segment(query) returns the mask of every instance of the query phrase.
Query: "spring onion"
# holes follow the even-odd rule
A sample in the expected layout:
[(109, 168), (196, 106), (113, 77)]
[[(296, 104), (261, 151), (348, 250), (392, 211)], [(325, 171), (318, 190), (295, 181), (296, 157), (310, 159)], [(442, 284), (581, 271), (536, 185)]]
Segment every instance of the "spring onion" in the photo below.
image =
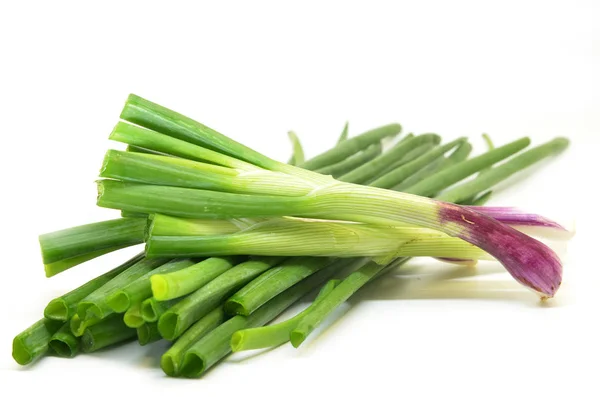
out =
[[(459, 201), (455, 201), (455, 203), (463, 205), (474, 205), (475, 201), (479, 201), (480, 195), (475, 194), (467, 198)], [(484, 133), (482, 137), (487, 146), (487, 150), (490, 151), (495, 149), (495, 146), (491, 138), (488, 134)], [(489, 165), (488, 167), (484, 168), (477, 174), (476, 178), (480, 178), (484, 177), (487, 172), (492, 169), (493, 165)], [(488, 201), (492, 194), (492, 191), (489, 191), (487, 195), (482, 194), (481, 198), (483, 202)]]
[(248, 316), (270, 299), (302, 280), (331, 264), (332, 258), (295, 257), (268, 271), (250, 282), (226, 301), (224, 308), (228, 314), (238, 314)]
[(137, 335), (136, 329), (127, 327), (124, 323), (121, 315), (114, 314), (100, 322), (86, 329), (81, 338), (81, 347), (82, 351), (88, 353), (93, 352), (105, 347), (109, 346), (135, 338)]
[(240, 262), (240, 257), (214, 257), (205, 260), (183, 269), (169, 273), (152, 275), (150, 279), (152, 294), (157, 300), (171, 300), (188, 294), (196, 290), (205, 285)]
[(401, 131), (401, 126), (398, 124), (390, 124), (366, 132), (352, 138), (343, 141), (330, 150), (321, 154), (302, 164), (300, 166), (308, 170), (315, 170), (344, 160), (350, 156), (361, 151), (374, 144), (378, 143), (383, 139), (387, 137), (392, 137), (398, 135)]
[[(297, 347), (332, 311), (370, 281), (407, 260), (404, 256), (430, 255), (454, 263), (473, 262), (481, 258), (497, 258), (515, 279), (546, 297), (553, 296), (561, 282), (562, 267), (556, 255), (547, 246), (520, 232), (524, 228), (542, 228), (565, 232), (561, 226), (545, 218), (508, 207), (480, 207), (490, 196), (492, 186), (519, 170), (565, 149), (569, 141), (560, 138), (516, 156), (500, 165), (493, 166), (529, 145), (527, 137), (495, 149), (486, 135), (490, 151), (467, 161), (472, 146), (463, 138), (441, 145), (437, 134), (408, 135), (382, 155), (382, 140), (400, 134), (400, 124), (390, 124), (349, 139), (347, 122), (336, 147), (307, 162), (296, 134), (290, 133), (295, 153), (289, 165), (275, 161), (193, 120), (132, 94), (110, 138), (128, 144), (126, 151), (108, 150), (100, 174), (98, 205), (121, 211), (121, 219), (85, 225), (39, 237), (47, 276), (117, 249), (146, 241), (146, 251), (129, 262), (48, 303), (44, 316), (62, 320), (61, 324), (44, 318), (13, 340), (13, 355), (18, 363), (29, 363), (50, 349), (66, 357), (76, 355), (80, 337), (83, 351), (92, 351), (136, 337), (142, 346), (162, 338), (176, 341), (161, 359), (161, 366), (167, 375), (199, 376), (231, 351), (275, 346), (290, 341)], [(263, 326), (305, 294), (324, 283), (343, 267), (346, 278), (328, 282), (308, 309), (289, 320), (271, 326)], [(477, 172), (477, 177), (459, 185), (454, 185)], [(236, 315), (226, 322), (225, 311)]]
[[(408, 223), (437, 230), (462, 239), (483, 249), (500, 261), (515, 279), (546, 297), (553, 296), (561, 282), (562, 266), (556, 255), (542, 243), (470, 209), (407, 194), (343, 183), (315, 173), (275, 161), (250, 150), (218, 133), (212, 133), (200, 124), (138, 97), (132, 97), (133, 107), (143, 107), (144, 111), (136, 113), (138, 118), (132, 121), (147, 127), (154, 128), (148, 120), (159, 121), (158, 129), (166, 134), (182, 136), (187, 140), (229, 153), (234, 157), (225, 156), (209, 149), (196, 146), (196, 151), (201, 150), (205, 161), (218, 160), (221, 166), (247, 170), (261, 168), (260, 175), (274, 175), (286, 174), (285, 181), (295, 180), (292, 191), (308, 184), (314, 186), (310, 194), (295, 196), (289, 191), (290, 197), (283, 197), (286, 186), (280, 183), (278, 195), (256, 194), (253, 188), (262, 177), (255, 174), (252, 184), (241, 184), (236, 187), (250, 194), (239, 194), (166, 186), (144, 185), (105, 180), (100, 182), (98, 204), (110, 208), (197, 218), (234, 218), (289, 215), (385, 224)], [(463, 173), (483, 168), (529, 145), (528, 138), (516, 142), (486, 153), (486, 162), (480, 156), (440, 172), (448, 174), (451, 169), (460, 166)], [(153, 171), (149, 167), (145, 172), (141, 170), (131, 172), (151, 179)], [(415, 185), (410, 190), (429, 181), (431, 177)], [(518, 250), (506, 250), (507, 246), (519, 246)], [(463, 179), (450, 174), (449, 179)], [(178, 141), (175, 145), (183, 145), (187, 141)], [(264, 183), (272, 180), (267, 176)]]
[[(303, 318), (299, 322), (289, 334), (290, 341), (294, 347), (298, 347), (314, 329), (320, 324), (323, 319), (361, 287), (382, 271), (385, 267), (374, 263), (370, 263), (357, 270), (344, 279), (337, 287), (318, 302), (316, 302), (309, 313)], [(399, 258), (397, 263), (407, 260), (404, 258)], [(387, 266), (394, 266), (393, 262)]]
[(119, 289), (107, 297), (107, 304), (115, 313), (124, 313), (132, 304), (140, 302), (147, 298), (152, 296), (151, 284), (150, 280), (152, 276), (182, 270), (187, 268), (194, 264), (196, 261), (189, 259), (174, 259), (137, 278), (136, 280)]
[(165, 312), (159, 319), (158, 324), (161, 335), (168, 340), (173, 340), (183, 333), (189, 327), (209, 312), (220, 305), (226, 298), (250, 281), (271, 267), (279, 263), (280, 258), (272, 257), (261, 260), (251, 260), (238, 265), (225, 272), (185, 298)]
[(449, 156), (437, 159), (425, 167), (406, 178), (403, 182), (392, 188), (394, 191), (405, 191), (410, 187), (446, 168), (464, 161), (469, 155), (472, 149), (472, 145), (467, 141), (462, 141)]
[(411, 161), (380, 177), (370, 184), (370, 186), (385, 188), (390, 188), (399, 184), (407, 178), (426, 166), (449, 151), (453, 149), (466, 140), (462, 138), (428, 151), (424, 154)]
[[(132, 184), (106, 180), (100, 182), (98, 204), (102, 206), (138, 210), (142, 208), (147, 212), (165, 212), (173, 216), (181, 215), (198, 218), (202, 218), (210, 214), (210, 218), (223, 217), (232, 217), (297, 215), (312, 217), (323, 217), (354, 221), (366, 221), (386, 225), (392, 225), (405, 222), (438, 230), (460, 238), (480, 247), (499, 260), (518, 281), (545, 296), (553, 296), (560, 284), (562, 267), (556, 255), (540, 242), (473, 210), (416, 196), (367, 187), (334, 183), (303, 197), (290, 197), (237, 194), (162, 186)], [(519, 250), (506, 250), (505, 246), (519, 246)]]
[[(438, 147), (439, 143), (436, 139), (435, 141), (431, 142), (424, 143), (410, 151), (384, 168), (380, 174), (383, 175), (387, 174), (406, 164), (415, 160), (432, 150)], [(376, 176), (369, 179), (369, 185), (380, 176)]]
[(94, 317), (102, 319), (114, 312), (107, 302), (107, 299), (111, 294), (128, 285), (142, 276), (167, 262), (169, 259), (159, 258), (143, 258), (119, 274), (115, 277), (80, 301), (77, 306), (77, 313), (82, 320)]
[(65, 323), (62, 327), (53, 334), (49, 342), (49, 346), (54, 352), (54, 353), (60, 357), (66, 357), (71, 358), (75, 356), (79, 352), (80, 346), (80, 342), (78, 338), (71, 332), (69, 323)]
[(141, 312), (142, 308), (142, 302), (136, 302), (130, 306), (124, 314), (122, 320), (127, 327), (132, 328), (136, 328), (140, 327), (144, 324), (144, 320)]
[(141, 253), (125, 263), (103, 274), (75, 289), (61, 296), (50, 301), (44, 311), (44, 316), (49, 319), (65, 322), (69, 320), (75, 313), (77, 305), (80, 301), (124, 271), (140, 260), (145, 254)]
[(548, 157), (559, 153), (566, 149), (569, 143), (567, 139), (563, 138), (556, 138), (551, 141), (536, 147), (516, 156), (505, 163), (489, 170), (484, 174), (486, 178), (478, 178), (460, 185), (441, 194), (438, 199), (444, 201), (458, 202), (471, 196), (473, 192), (479, 193), (484, 191), (507, 178), (516, 172), (532, 165)]
[(151, 297), (142, 301), (141, 308), (141, 314), (143, 321), (148, 323), (157, 321), (163, 313), (183, 299), (183, 297), (169, 300), (158, 301), (155, 297)]
[(364, 164), (380, 155), (382, 151), (382, 146), (379, 142), (370, 146), (364, 150), (351, 156), (346, 159), (334, 164), (320, 168), (316, 172), (326, 175), (330, 175), (336, 178), (349, 172), (361, 165)]
[(530, 144), (530, 138), (522, 138), (475, 157), (446, 168), (439, 172), (406, 189), (404, 192), (424, 196), (432, 196), (444, 189), (494, 164), (518, 152)]
[(207, 236), (149, 236), (146, 253), (149, 257), (160, 256), (168, 257), (234, 254), (297, 256), (353, 257), (370, 256), (441, 256), (461, 258), (485, 258), (489, 256), (480, 249), (465, 241), (431, 229), (412, 227), (398, 227), (296, 218), (273, 218), (236, 233), (231, 234)]
[[(257, 193), (291, 196), (306, 194), (312, 189), (310, 184), (284, 174), (257, 171), (253, 172), (238, 172), (230, 168), (179, 158), (127, 152), (115, 150), (109, 150), (105, 157), (100, 176), (112, 179), (117, 179), (130, 182), (137, 182), (161, 185), (234, 192), (244, 192), (251, 189)], [(286, 189), (280, 189), (280, 183), (286, 183)]]
[(97, 250), (87, 253), (60, 260), (50, 263), (44, 264), (44, 269), (46, 277), (50, 278), (60, 273), (73, 267), (109, 253), (126, 247), (126, 246), (117, 245), (108, 248)]
[(125, 247), (142, 243), (146, 224), (145, 220), (132, 218), (122, 218), (113, 220), (88, 224), (40, 235), (39, 242), (47, 278), (53, 276), (73, 266), (109, 252)]
[(161, 367), (166, 374), (170, 376), (176, 376), (180, 374), (181, 367), (185, 353), (191, 346), (205, 335), (223, 323), (226, 317), (222, 307), (217, 307), (199, 320), (177, 339), (173, 345), (161, 356)]
[(15, 337), (12, 344), (12, 356), (17, 363), (21, 365), (26, 365), (38, 359), (48, 351), (50, 341), (52, 336), (62, 325), (63, 323), (43, 318), (35, 323)]
[(181, 374), (187, 377), (198, 377), (225, 356), (231, 351), (230, 341), (233, 334), (239, 330), (263, 325), (270, 321), (303, 296), (327, 280), (340, 267), (336, 266), (329, 266), (295, 285), (273, 299), (249, 316), (237, 315), (226, 321), (189, 347), (185, 354)]
[(305, 316), (312, 311), (314, 307), (338, 285), (341, 280), (332, 279), (325, 284), (312, 304), (307, 308), (295, 316), (285, 321), (272, 325), (260, 327), (244, 329), (236, 332), (232, 335), (231, 342), (231, 347), (233, 352), (278, 346), (289, 341), (289, 337), (290, 333)]
[(388, 151), (339, 178), (340, 181), (355, 183), (363, 183), (368, 180), (383, 172), (391, 165), (419, 146), (432, 143), (436, 144), (440, 142), (440, 137), (435, 134), (424, 134), (400, 142)]

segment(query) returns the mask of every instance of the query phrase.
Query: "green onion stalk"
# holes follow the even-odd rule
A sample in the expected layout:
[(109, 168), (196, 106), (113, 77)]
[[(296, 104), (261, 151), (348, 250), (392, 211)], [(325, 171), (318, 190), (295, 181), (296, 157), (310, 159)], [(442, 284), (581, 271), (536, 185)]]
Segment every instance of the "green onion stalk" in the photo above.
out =
[(164, 372), (170, 376), (179, 376), (184, 357), (187, 350), (204, 336), (220, 325), (226, 320), (226, 316), (221, 306), (218, 306), (193, 325), (180, 337), (174, 343), (162, 356), (160, 365)]
[(248, 283), (238, 291), (227, 299), (224, 305), (224, 309), (229, 315), (234, 315), (238, 314), (248, 316), (271, 299), (287, 290), (297, 283), (330, 266), (334, 263), (338, 266), (344, 264), (351, 265), (356, 259), (335, 260), (329, 257), (293, 257), (265, 272)]
[(184, 297), (167, 300), (158, 300), (154, 297), (150, 297), (143, 301), (141, 305), (141, 315), (144, 322), (148, 323), (157, 322), (160, 317), (170, 308), (176, 304), (184, 298)]
[(241, 257), (212, 257), (204, 260), (192, 266), (176, 271), (153, 275), (149, 278), (153, 297), (159, 301), (166, 301), (181, 297), (199, 289), (220, 275), (231, 269), (241, 261)]
[(145, 219), (129, 218), (111, 220), (83, 225), (40, 235), (39, 240), (46, 276), (51, 277), (81, 263), (85, 262), (94, 258), (119, 249), (138, 244), (144, 242)]
[(274, 347), (288, 342), (293, 335), (292, 345), (296, 348), (307, 337), (309, 333), (319, 325), (334, 309), (340, 305), (365, 284), (407, 262), (411, 258), (398, 258), (385, 267), (372, 263), (365, 264), (342, 280), (331, 280), (323, 287), (314, 301), (309, 307), (290, 319), (276, 324), (241, 330), (232, 335), (231, 345), (233, 352), (238, 351)]
[(175, 340), (197, 321), (214, 309), (218, 307), (232, 294), (262, 273), (279, 263), (281, 259), (277, 257), (272, 257), (259, 260), (250, 260), (237, 265), (219, 275), (202, 287), (187, 296), (164, 312), (158, 320), (158, 329), (163, 338), (169, 340)]
[(447, 257), (461, 259), (491, 259), (489, 255), (477, 247), (458, 238), (451, 237), (441, 232), (427, 228), (373, 225), (368, 224), (317, 220), (285, 217), (270, 219), (242, 231), (230, 234), (207, 236), (166, 236), (152, 235), (147, 244), (147, 255), (152, 256), (166, 256), (170, 257), (196, 255), (202, 256), (232, 254), (295, 256), (358, 257), (376, 257), (385, 262), (390, 258), (402, 256), (424, 256)]
[[(288, 335), (290, 341), (294, 347), (298, 347), (318, 325), (322, 323), (325, 318), (363, 286), (377, 277), (406, 262), (409, 258), (397, 258), (385, 267), (372, 262), (368, 263), (356, 271), (353, 272), (345, 278), (329, 293), (313, 303), (301, 318), (294, 325), (290, 324), (290, 331)], [(264, 331), (257, 330), (259, 338)]]
[(85, 298), (124, 271), (129, 268), (143, 258), (144, 254), (140, 253), (123, 264), (93, 279), (81, 286), (61, 296), (50, 301), (44, 311), (44, 316), (48, 319), (65, 322), (69, 320), (76, 312), (77, 306), (81, 300)]
[(332, 279), (323, 286), (312, 304), (306, 309), (290, 319), (272, 325), (260, 327), (243, 329), (234, 333), (231, 339), (231, 347), (233, 352), (246, 350), (259, 349), (277, 346), (288, 342), (290, 333), (314, 308), (320, 302), (340, 283), (340, 280)]
[(137, 332), (135, 328), (131, 328), (126, 325), (123, 320), (123, 316), (119, 314), (113, 314), (100, 322), (86, 329), (81, 338), (81, 348), (83, 352), (88, 353), (93, 352), (102, 348), (133, 339), (137, 336)]
[(27, 365), (37, 360), (48, 352), (50, 342), (53, 334), (61, 328), (62, 322), (51, 320), (44, 318), (35, 323), (15, 337), (12, 344), (12, 355), (15, 361), (21, 365)]
[(127, 327), (136, 329), (142, 326), (145, 322), (142, 313), (142, 302), (137, 302), (130, 306), (127, 310), (123, 315), (122, 320)]
[[(98, 204), (103, 207), (146, 213), (162, 213), (176, 217), (211, 219), (293, 216), (299, 217), (356, 222), (385, 226), (402, 226), (407, 224), (439, 231), (477, 246), (499, 260), (516, 280), (545, 297), (553, 296), (560, 285), (562, 277), (562, 265), (555, 253), (540, 242), (473, 209), (420, 196), (344, 182), (300, 168), (278, 162), (246, 147), (193, 120), (137, 96), (131, 94), (120, 117), (133, 124), (119, 123), (111, 135), (112, 139), (136, 146), (185, 158), (178, 158), (139, 153), (108, 151), (100, 175), (111, 180), (99, 181)], [(530, 140), (525, 138), (487, 152), (487, 157), (478, 156), (441, 171), (448, 181), (441, 183), (430, 183), (428, 178), (412, 186), (409, 191), (420, 190), (430, 194), (436, 193), (449, 181), (458, 181), (526, 147)], [(306, 168), (319, 169), (323, 158), (332, 157), (339, 161), (346, 158), (352, 138), (341, 143), (338, 150), (330, 151), (305, 163)], [(399, 125), (382, 129), (389, 135), (392, 128), (398, 134)], [(458, 167), (461, 177), (449, 172)]]
[(185, 258), (183, 259), (174, 259), (156, 268), (141, 276), (134, 281), (118, 289), (107, 297), (106, 303), (115, 313), (122, 313), (126, 311), (133, 305), (139, 303), (152, 296), (151, 282), (150, 281), (151, 277), (166, 273), (173, 272), (189, 268), (197, 261)]
[(231, 352), (231, 338), (237, 331), (262, 325), (273, 320), (277, 316), (303, 296), (323, 284), (346, 263), (326, 267), (313, 275), (296, 284), (264, 305), (249, 316), (238, 315), (229, 319), (189, 346), (186, 351), (180, 373), (187, 377), (199, 377), (207, 370)]
[(77, 313), (81, 319), (92, 318), (102, 319), (115, 312), (109, 305), (109, 298), (112, 294), (121, 290), (130, 284), (137, 281), (141, 277), (145, 276), (153, 270), (169, 261), (165, 258), (150, 258), (144, 257), (119, 274), (102, 286), (91, 293), (77, 304)]
[(64, 323), (62, 327), (57, 331), (53, 334), (49, 342), (49, 346), (57, 356), (62, 357), (71, 358), (75, 356), (79, 352), (80, 346), (80, 339), (71, 332), (69, 323)]

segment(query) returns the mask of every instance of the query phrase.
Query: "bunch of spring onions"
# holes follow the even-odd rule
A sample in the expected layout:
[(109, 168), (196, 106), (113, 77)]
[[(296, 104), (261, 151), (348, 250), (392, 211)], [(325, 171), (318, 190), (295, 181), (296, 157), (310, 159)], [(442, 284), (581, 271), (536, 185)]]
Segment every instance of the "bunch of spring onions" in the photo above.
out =
[[(480, 259), (497, 259), (516, 280), (545, 298), (553, 296), (561, 284), (562, 266), (555, 252), (527, 234), (542, 230), (567, 231), (551, 220), (511, 208), (485, 207), (493, 186), (517, 172), (565, 149), (569, 142), (561, 137), (526, 151), (528, 137), (495, 148), (487, 136), (488, 152), (471, 158), (471, 145), (465, 137), (443, 144), (437, 134), (406, 135), (384, 152), (382, 142), (401, 134), (400, 124), (390, 124), (348, 139), (347, 124), (336, 147), (306, 162), (298, 138), (291, 133), (294, 154), (288, 164), (280, 163), (246, 147), (193, 120), (132, 94), (110, 138), (128, 145), (125, 151), (108, 150), (101, 168), (97, 205), (122, 211), (119, 219), (85, 225), (39, 236), (46, 276), (50, 277), (86, 261), (125, 247), (145, 243), (145, 251), (114, 269), (49, 302), (41, 319), (13, 340), (13, 356), (19, 364), (29, 364), (49, 351), (61, 357), (71, 357), (135, 338), (143, 345), (162, 339), (174, 342), (161, 358), (161, 366), (166, 375), (196, 377), (234, 351), (273, 347), (289, 342), (297, 348), (327, 316), (366, 283), (393, 270), (414, 256), (430, 256), (454, 263), (474, 263)], [(309, 307), (287, 321), (266, 325), (303, 296), (319, 291)]]

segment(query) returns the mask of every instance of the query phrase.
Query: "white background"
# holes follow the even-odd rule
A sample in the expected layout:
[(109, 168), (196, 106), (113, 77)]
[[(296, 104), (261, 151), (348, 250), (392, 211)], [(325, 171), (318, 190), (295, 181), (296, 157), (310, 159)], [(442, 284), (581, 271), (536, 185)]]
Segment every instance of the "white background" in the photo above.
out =
[[(2, 1), (0, 7), (1, 224), (2, 272), (0, 331), (0, 395), (28, 392), (75, 395), (115, 393), (233, 395), (360, 393), (399, 395), (489, 395), (598, 396), (598, 256), (593, 253), (599, 241), (591, 221), (597, 211), (600, 37), (598, 1), (478, 1), (365, 2), (359, 5), (348, 2), (220, 2), (219, 6), (198, 2), (120, 2)], [(578, 221), (577, 234), (565, 259), (565, 282), (556, 299), (541, 306), (535, 296), (504, 276), (433, 282), (426, 276), (410, 288), (397, 275), (370, 286), (340, 312), (350, 311), (298, 351), (286, 346), (255, 357), (233, 356), (198, 380), (167, 379), (156, 364), (164, 345), (141, 348), (135, 344), (70, 360), (47, 358), (28, 369), (21, 369), (10, 359), (11, 338), (39, 317), (46, 302), (120, 262), (137, 248), (96, 260), (51, 279), (45, 279), (37, 242), (37, 234), (116, 216), (113, 212), (95, 207), (94, 181), (123, 102), (130, 91), (173, 108), (279, 160), (287, 160), (290, 150), (285, 131), (295, 129), (311, 156), (332, 146), (347, 119), (352, 135), (385, 123), (399, 121), (406, 131), (439, 133), (447, 140), (463, 135), (471, 137), (476, 149), (482, 152), (481, 132), (487, 132), (500, 144), (528, 134), (537, 144), (556, 136), (569, 136), (573, 143), (565, 154), (522, 176), (497, 194), (490, 204), (510, 204)], [(452, 267), (436, 265), (434, 274), (443, 276)], [(500, 270), (493, 266), (482, 266), (482, 270)]]

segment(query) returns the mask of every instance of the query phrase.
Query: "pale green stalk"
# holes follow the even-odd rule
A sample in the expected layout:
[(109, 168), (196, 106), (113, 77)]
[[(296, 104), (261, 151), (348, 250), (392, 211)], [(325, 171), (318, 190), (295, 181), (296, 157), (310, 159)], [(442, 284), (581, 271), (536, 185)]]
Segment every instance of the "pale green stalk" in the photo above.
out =
[(194, 255), (199, 256), (220, 255), (225, 252), (235, 255), (242, 253), (253, 255), (299, 256), (370, 257), (424, 256), (433, 256), (463, 258), (476, 258), (487, 257), (484, 251), (462, 240), (431, 229), (411, 227), (397, 227), (370, 225), (345, 222), (320, 221), (294, 218), (274, 218), (233, 234), (204, 236), (161, 236), (151, 235), (147, 242), (147, 255), (169, 257)]

